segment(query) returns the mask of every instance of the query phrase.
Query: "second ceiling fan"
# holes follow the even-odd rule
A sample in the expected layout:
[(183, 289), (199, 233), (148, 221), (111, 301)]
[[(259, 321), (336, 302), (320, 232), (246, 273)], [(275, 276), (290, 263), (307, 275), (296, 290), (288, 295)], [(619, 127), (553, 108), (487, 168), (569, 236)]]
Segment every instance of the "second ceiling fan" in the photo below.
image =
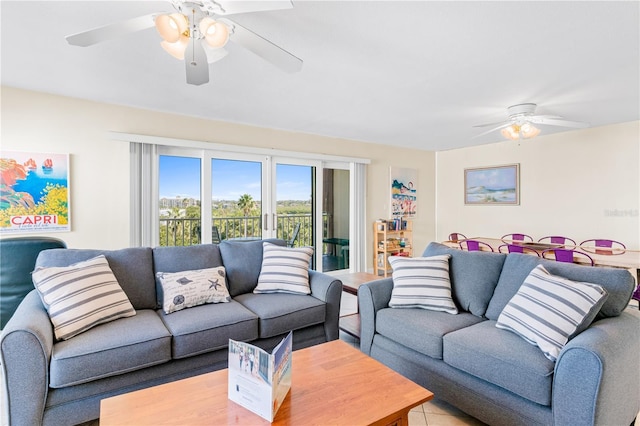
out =
[(176, 11), (172, 13), (155, 13), (107, 25), (65, 37), (69, 44), (84, 47), (132, 33), (150, 28), (155, 26), (163, 40), (160, 44), (169, 54), (185, 62), (187, 84), (201, 85), (209, 81), (209, 64), (221, 59), (229, 53), (224, 47), (228, 41), (234, 42), (287, 72), (296, 72), (301, 69), (303, 61), (275, 44), (224, 16), (236, 14), (272, 10), (291, 9), (293, 5), (290, 0), (259, 1), (209, 0), (192, 1), (174, 0), (170, 2)]
[(528, 139), (535, 137), (540, 133), (540, 129), (533, 125), (536, 124), (574, 128), (584, 128), (589, 126), (589, 123), (567, 120), (559, 116), (547, 115), (535, 115), (537, 105), (533, 103), (524, 103), (511, 106), (507, 109), (508, 118), (506, 121), (477, 125), (473, 127), (493, 127), (489, 130), (473, 137), (475, 138), (500, 130), (502, 135), (508, 139), (517, 140), (521, 138)]

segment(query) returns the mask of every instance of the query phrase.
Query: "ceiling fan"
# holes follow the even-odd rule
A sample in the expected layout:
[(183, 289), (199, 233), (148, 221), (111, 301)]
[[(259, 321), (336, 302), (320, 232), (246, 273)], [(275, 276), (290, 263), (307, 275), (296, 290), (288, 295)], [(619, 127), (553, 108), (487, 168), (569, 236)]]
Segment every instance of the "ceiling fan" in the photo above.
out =
[(162, 39), (161, 46), (174, 57), (185, 61), (187, 84), (200, 85), (209, 82), (209, 73), (208, 64), (221, 59), (228, 53), (224, 46), (229, 41), (236, 43), (287, 72), (296, 72), (301, 69), (303, 61), (280, 47), (224, 16), (235, 14), (272, 10), (290, 9), (294, 6), (290, 0), (268, 0), (249, 1), (227, 0), (171, 0), (176, 13), (155, 13), (111, 24), (75, 34), (65, 37), (69, 44), (84, 47), (150, 28), (155, 26)]
[(521, 138), (529, 139), (538, 135), (542, 131), (533, 124), (538, 124), (563, 127), (578, 128), (584, 128), (589, 126), (589, 123), (567, 120), (559, 116), (547, 115), (534, 115), (537, 105), (533, 103), (524, 103), (511, 106), (507, 109), (508, 117), (507, 121), (477, 125), (473, 127), (483, 127), (494, 126), (489, 130), (474, 137), (475, 138), (500, 130), (502, 135), (507, 138), (513, 140), (518, 140)]

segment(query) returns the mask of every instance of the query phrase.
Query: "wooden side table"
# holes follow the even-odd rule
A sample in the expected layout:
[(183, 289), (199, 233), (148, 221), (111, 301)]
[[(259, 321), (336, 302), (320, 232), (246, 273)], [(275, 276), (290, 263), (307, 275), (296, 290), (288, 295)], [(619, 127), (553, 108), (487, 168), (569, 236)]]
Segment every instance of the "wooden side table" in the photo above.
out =
[[(343, 291), (350, 294), (357, 296), (358, 288), (365, 283), (384, 278), (377, 275), (364, 272), (360, 272), (356, 273), (348, 273), (334, 276), (343, 282)], [(339, 328), (346, 333), (359, 339), (360, 337), (360, 315), (357, 313), (347, 315), (340, 317), (339, 324)]]

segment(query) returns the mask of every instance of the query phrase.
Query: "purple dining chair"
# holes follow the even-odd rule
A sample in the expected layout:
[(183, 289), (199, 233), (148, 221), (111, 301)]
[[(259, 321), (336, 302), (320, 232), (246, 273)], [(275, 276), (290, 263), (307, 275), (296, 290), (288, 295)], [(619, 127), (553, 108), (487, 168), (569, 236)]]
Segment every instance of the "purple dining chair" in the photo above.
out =
[(632, 295), (632, 299), (637, 300), (638, 302), (638, 308), (640, 311), (640, 283), (636, 288), (636, 289)]
[(498, 252), (505, 253), (504, 249), (509, 253), (514, 253), (531, 254), (540, 257), (540, 253), (534, 249), (528, 247), (524, 247), (520, 245), (508, 244), (504, 244), (498, 247)]
[[(597, 254), (609, 255), (614, 254), (621, 254), (626, 250), (626, 246), (622, 243), (614, 240), (606, 239), (589, 239), (584, 241), (579, 244), (583, 250)], [(611, 250), (615, 250), (615, 249), (619, 250), (615, 253)], [(595, 247), (591, 246), (592, 243)]]
[(483, 250), (483, 246), (487, 251), (495, 252), (494, 251), (493, 247), (487, 243), (480, 241), (469, 239), (467, 239), (459, 242), (460, 247), (462, 250), (473, 251), (479, 251)]
[(501, 237), (501, 240), (506, 243), (506, 242), (510, 240), (513, 241), (526, 241), (533, 242), (533, 238), (530, 236), (526, 234), (518, 233), (509, 233), (511, 234), (506, 234)]
[(552, 244), (557, 244), (562, 245), (564, 246), (569, 244), (566, 243), (570, 242), (572, 246), (576, 246), (576, 241), (568, 237), (560, 236), (547, 236), (539, 239), (538, 242), (540, 242), (544, 243), (548, 242)]
[[(594, 260), (588, 254), (578, 250), (562, 249), (557, 248), (555, 249), (548, 249), (543, 251), (541, 256), (546, 259), (550, 259), (548, 255), (552, 255), (554, 260), (561, 262), (574, 263), (581, 263), (579, 264), (587, 263), (594, 267)], [(584, 261), (580, 261), (581, 258)]]
[(448, 240), (452, 242), (458, 242), (467, 238), (464, 234), (460, 233), (452, 233), (448, 235)]

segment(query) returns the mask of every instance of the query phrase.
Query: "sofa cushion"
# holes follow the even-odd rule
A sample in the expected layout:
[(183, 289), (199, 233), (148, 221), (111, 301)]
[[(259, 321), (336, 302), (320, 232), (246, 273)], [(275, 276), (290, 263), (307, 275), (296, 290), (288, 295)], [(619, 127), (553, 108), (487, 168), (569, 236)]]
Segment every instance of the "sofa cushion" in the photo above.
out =
[(171, 360), (171, 335), (153, 310), (139, 310), (135, 316), (100, 325), (67, 341), (62, 341), (54, 344), (50, 364), (50, 387), (59, 388), (80, 384), (141, 369)]
[(219, 245), (222, 258), (227, 274), (227, 280), (231, 297), (241, 294), (253, 292), (257, 284), (261, 268), (263, 255), (263, 241), (270, 242), (277, 245), (286, 246), (286, 241), (277, 239), (268, 239), (259, 241), (238, 241), (224, 240)]
[(307, 327), (311, 325), (319, 324), (325, 322), (326, 304), (313, 296), (279, 293), (263, 294), (246, 293), (233, 298), (259, 316), (259, 338), (267, 338), (286, 333), (290, 331)]
[(449, 271), (449, 254), (429, 257), (420, 257), (412, 258), (400, 256), (389, 256), (389, 262), (392, 268), (393, 289), (389, 303), (389, 307), (396, 308), (419, 308), (445, 312), (456, 315), (458, 311), (452, 299)]
[(484, 316), (498, 281), (506, 256), (502, 254), (486, 252), (471, 252), (454, 249), (438, 243), (432, 242), (425, 250), (423, 256), (431, 256), (445, 254), (450, 254), (450, 276), (454, 299), (459, 308), (478, 316)]
[(219, 247), (218, 244), (198, 244), (200, 245), (185, 246), (157, 247), (153, 248), (153, 271), (156, 282), (157, 301), (156, 308), (162, 308), (163, 298), (162, 288), (157, 277), (157, 272), (178, 272), (182, 271), (204, 269), (218, 267), (223, 265)]
[(549, 406), (551, 402), (553, 375), (555, 363), (546, 358), (540, 350), (525, 341), (515, 334), (495, 327), (496, 321), (485, 321), (450, 333), (444, 336), (443, 361), (451, 366), (466, 372), (486, 381), (506, 389), (527, 399), (542, 405)]
[(101, 254), (105, 256), (119, 284), (136, 310), (145, 309), (155, 309), (156, 304), (155, 281), (153, 268), (152, 249), (147, 247), (138, 247), (110, 251), (106, 250), (82, 249), (53, 249), (40, 252), (36, 262), (36, 267), (66, 266), (93, 258)]
[(190, 307), (208, 303), (223, 303), (231, 301), (226, 284), (225, 271), (223, 265), (215, 268), (192, 270), (172, 273), (164, 272), (159, 272), (155, 275), (160, 282), (163, 294), (163, 300), (162, 309), (167, 314)]
[(136, 312), (117, 281), (103, 254), (92, 259), (64, 267), (39, 267), (31, 274), (34, 284), (47, 310), (54, 328), (54, 334), (58, 340), (67, 340), (100, 324), (112, 321), (120, 318), (134, 316)]
[(161, 310), (157, 311), (165, 325), (173, 337), (171, 352), (174, 359), (184, 358), (203, 353), (210, 352), (227, 347), (229, 338), (240, 341), (248, 341), (255, 340), (258, 336), (258, 317), (253, 313), (240, 304), (232, 300), (228, 303), (202, 305), (172, 313), (168, 315)]
[(628, 305), (635, 286), (634, 278), (626, 269), (618, 268), (593, 267), (541, 259), (535, 256), (511, 253), (506, 260), (496, 288), (486, 313), (486, 317), (493, 320), (497, 320), (500, 314), (511, 298), (515, 295), (529, 273), (539, 264), (543, 264), (549, 273), (575, 281), (597, 284), (604, 288), (609, 295), (595, 318), (611, 317), (618, 316)]
[(377, 312), (376, 321), (376, 332), (392, 340), (416, 351), (436, 359), (442, 359), (443, 355), (442, 340), (444, 335), (451, 332), (483, 321), (482, 319), (469, 313), (461, 313), (457, 315), (451, 315), (444, 312), (419, 309), (401, 309), (383, 308)]
[(496, 326), (513, 332), (521, 336), (528, 342), (539, 347), (549, 360), (555, 361), (564, 346), (571, 336), (587, 328), (606, 299), (607, 293), (598, 285), (573, 281), (549, 274), (542, 264), (533, 269), (516, 294), (506, 306), (497, 321)]
[(310, 262), (313, 255), (313, 247), (301, 247), (295, 248), (281, 247), (271, 243), (263, 242), (263, 258), (259, 275), (257, 285), (253, 291), (255, 293), (276, 293), (311, 294), (309, 283), (309, 272)]

